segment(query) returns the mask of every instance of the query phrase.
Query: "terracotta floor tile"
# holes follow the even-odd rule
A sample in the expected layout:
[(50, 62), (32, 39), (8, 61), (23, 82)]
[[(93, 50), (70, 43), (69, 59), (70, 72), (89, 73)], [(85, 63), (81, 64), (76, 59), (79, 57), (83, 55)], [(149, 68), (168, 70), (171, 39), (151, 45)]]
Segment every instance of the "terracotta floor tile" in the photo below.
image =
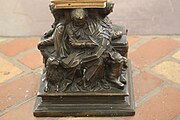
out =
[(144, 95), (151, 91), (157, 87), (162, 83), (162, 80), (161, 80), (154, 76), (146, 72), (143, 72), (137, 75), (133, 78), (134, 90), (135, 100), (137, 100), (143, 96)]
[(14, 77), (22, 72), (23, 71), (11, 63), (0, 57), (0, 83), (2, 83)]
[(8, 83), (4, 84), (0, 86), (0, 111), (2, 111), (8, 108), (9, 107), (14, 105), (18, 103), (35, 95), (39, 86), (39, 82), (40, 80), (39, 76), (41, 75), (36, 75), (32, 73), (27, 75), (26, 75), (16, 79)]
[(131, 46), (137, 42), (138, 40), (139, 42), (139, 38), (137, 37), (128, 37), (128, 42), (130, 46)]
[(33, 116), (33, 109), (35, 101), (36, 100), (32, 100), (18, 107), (11, 111), (0, 117), (0, 120), (48, 120), (48, 118), (37, 118)]
[(37, 44), (39, 40), (39, 38), (35, 37), (36, 38), (32, 37), (32, 38), (30, 37), (28, 38), (18, 38), (14, 40), (10, 41), (9, 42), (0, 44), (0, 51), (6, 55), (9, 56), (14, 56), (20, 53), (21, 52), (23, 52), (29, 49), (36, 47)]
[(180, 46), (180, 44), (177, 43), (179, 42), (169, 39), (155, 39), (157, 40), (152, 40), (146, 43), (141, 46), (135, 51), (131, 53), (130, 52), (130, 57), (132, 60), (133, 64), (137, 67), (143, 67), (149, 64), (150, 64), (164, 56), (165, 56), (173, 50)]
[(180, 43), (180, 37), (178, 36), (174, 37), (173, 38), (173, 39), (179, 41)]
[(43, 65), (42, 54), (41, 56), (40, 51), (37, 50), (33, 52), (26, 55), (21, 58), (19, 58), (19, 61), (25, 65), (32, 69), (35, 69)]
[(174, 82), (180, 83), (180, 64), (175, 62), (169, 61), (165, 61), (161, 63), (154, 67), (152, 70), (157, 73), (164, 76), (165, 77), (170, 80)]
[(136, 109), (136, 115), (133, 117), (126, 118), (126, 120), (171, 120), (177, 115), (180, 113), (180, 106), (179, 108), (180, 102), (180, 90), (179, 90), (172, 88), (168, 88), (164, 89), (145, 103), (139, 108)]

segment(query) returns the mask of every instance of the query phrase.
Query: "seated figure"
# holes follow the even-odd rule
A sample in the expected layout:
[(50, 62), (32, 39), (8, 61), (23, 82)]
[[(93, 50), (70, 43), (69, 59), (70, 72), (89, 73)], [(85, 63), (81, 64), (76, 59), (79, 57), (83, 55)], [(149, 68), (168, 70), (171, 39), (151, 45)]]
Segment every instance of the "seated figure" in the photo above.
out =
[(126, 82), (123, 78), (123, 72), (126, 67), (127, 56), (116, 49), (113, 44), (114, 42), (113, 40), (121, 39), (123, 33), (117, 30), (115, 31), (108, 17), (104, 16), (100, 16), (94, 17), (90, 15), (91, 10), (83, 9), (74, 9), (68, 13), (70, 13), (71, 22), (59, 22), (57, 25), (53, 26), (53, 30), (52, 35), (48, 35), (48, 37), (44, 37), (40, 43), (39, 43), (38, 47), (43, 55), (45, 64), (44, 77), (47, 84), (45, 90), (47, 92), (51, 92), (58, 91), (56, 92), (81, 91), (96, 91), (106, 89), (110, 89), (113, 87), (119, 89), (123, 89), (126, 83)]

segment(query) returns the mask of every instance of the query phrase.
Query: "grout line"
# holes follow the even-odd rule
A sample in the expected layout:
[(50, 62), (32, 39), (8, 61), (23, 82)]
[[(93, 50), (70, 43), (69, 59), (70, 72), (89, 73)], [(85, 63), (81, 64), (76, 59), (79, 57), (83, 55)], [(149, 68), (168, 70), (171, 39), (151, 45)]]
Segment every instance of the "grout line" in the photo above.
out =
[(25, 55), (29, 55), (28, 54), (33, 52), (37, 50), (37, 49), (38, 48), (35, 47), (31, 48), (23, 52), (21, 52), (17, 55), (12, 58), (17, 59), (24, 57)]
[[(157, 65), (163, 62), (164, 61), (168, 61), (169, 59), (169, 61), (173, 59), (171, 59), (172, 55), (173, 55), (179, 50), (178, 46), (177, 48), (173, 50), (166, 55), (162, 57), (157, 60), (156, 60), (152, 63), (142, 68), (143, 69), (147, 69), (151, 70), (153, 68)], [(179, 62), (178, 61), (178, 63), (179, 63)]]
[[(178, 48), (165, 55), (167, 56), (162, 57), (151, 64), (148, 65), (142, 68), (138, 68), (134, 67), (133, 74), (133, 76), (135, 76), (139, 74), (140, 72), (145, 71), (149, 72), (150, 73), (156, 77), (157, 77), (164, 81), (156, 88), (148, 93), (144, 95), (138, 100), (136, 100), (137, 107), (139, 107), (148, 101), (154, 96), (156, 95), (163, 89), (170, 86), (170, 87), (174, 87), (178, 89), (180, 89), (179, 84), (167, 79), (167, 78), (152, 71), (152, 68), (164, 61), (173, 61), (177, 63), (180, 63), (180, 61), (172, 57), (172, 55), (178, 51), (180, 49)], [(6, 82), (2, 83), (3, 84), (12, 81), (18, 77), (25, 76), (23, 75), (28, 74), (32, 72), (35, 73), (39, 73), (40, 69), (42, 69), (42, 67), (39, 67), (34, 70), (31, 69), (27, 66), (21, 63), (18, 59), (19, 58), (31, 52), (35, 51), (35, 48), (33, 48), (21, 53), (14, 57), (9, 57), (1, 53), (0, 52), (0, 56), (16, 66), (25, 72), (23, 72), (17, 75)], [(131, 46), (130, 47), (130, 51), (132, 52), (142, 45), (146, 43), (151, 40), (153, 40), (157, 38), (167, 38), (173, 39), (172, 36), (156, 36), (152, 35), (154, 36), (139, 36), (141, 37), (136, 36), (136, 37), (140, 38), (138, 41)], [(8, 112), (34, 99), (36, 97), (31, 97), (28, 99), (23, 101), (18, 104), (12, 106), (1, 113), (0, 112), (0, 116), (2, 116)], [(177, 117), (172, 120), (176, 120), (179, 118), (179, 114)], [(55, 118), (52, 120), (57, 119), (59, 118)], [(133, 36), (135, 37), (135, 35), (132, 35)], [(180, 37), (179, 34), (178, 37)], [(118, 120), (120, 119), (118, 118), (117, 118)], [(131, 34), (130, 36), (131, 38)], [(175, 41), (177, 41), (176, 39)]]
[(22, 69), (22, 72), (18, 74), (17, 74), (13, 77), (7, 80), (0, 84), (0, 86), (4, 85), (13, 81), (28, 74), (33, 73), (34, 73), (34, 70), (33, 70), (29, 68), (27, 68), (29, 67), (21, 63), (14, 59), (9, 58), (5, 56), (3, 58), (14, 65), (15, 66), (19, 68), (21, 71)]
[(7, 113), (15, 109), (28, 102), (36, 98), (36, 96), (33, 96), (23, 101), (20, 101), (19, 103), (9, 107), (0, 113), (0, 117), (1, 117)]
[(143, 38), (139, 37), (139, 40), (136, 42), (131, 46), (130, 45), (129, 51), (129, 55), (132, 51), (133, 53), (136, 49), (137, 51), (137, 47), (138, 48), (144, 44), (150, 41), (151, 39), (150, 38), (146, 38), (146, 40), (143, 36)]
[[(67, 120), (70, 120), (71, 118), (71, 117), (50, 117), (49, 116), (48, 120), (62, 120), (60, 119), (64, 120), (64, 118)], [(72, 117), (73, 118), (74, 118), (76, 117)]]
[(173, 57), (169, 58), (170, 60), (179, 64), (180, 64), (180, 60), (177, 59)]
[(166, 78), (166, 77), (155, 72), (150, 70), (151, 71), (147, 71), (150, 73), (160, 79), (164, 81), (169, 87), (173, 87), (180, 90), (180, 84), (176, 82), (170, 80)]
[(153, 98), (153, 96), (157, 95), (161, 90), (167, 87), (166, 82), (164, 82), (159, 85), (159, 86), (148, 93), (144, 95), (138, 100), (136, 102), (136, 107), (139, 108), (140, 107), (148, 101)]
[(158, 60), (157, 60), (150, 65), (142, 69), (148, 71), (150, 73), (160, 79), (164, 81), (166, 81), (164, 82), (168, 84), (166, 85), (168, 85), (175, 88), (180, 89), (179, 84), (180, 83), (174, 82), (168, 79), (164, 76), (159, 74), (152, 70), (155, 66), (160, 64), (161, 63), (165, 61), (171, 61), (175, 62), (179, 64), (180, 62), (180, 61), (179, 61), (174, 58), (172, 58), (172, 55), (178, 51), (180, 49), (178, 48), (172, 51), (167, 55), (163, 57)]
[(172, 119), (173, 120), (180, 120), (180, 114), (179, 114)]

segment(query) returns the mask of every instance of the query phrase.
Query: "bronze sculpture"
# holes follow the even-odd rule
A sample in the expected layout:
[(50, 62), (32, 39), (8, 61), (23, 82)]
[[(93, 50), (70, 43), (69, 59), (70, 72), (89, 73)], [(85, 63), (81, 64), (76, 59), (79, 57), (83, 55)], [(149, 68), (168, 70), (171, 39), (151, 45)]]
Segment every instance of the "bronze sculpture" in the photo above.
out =
[[(114, 3), (110, 2), (106, 2), (106, 8), (90, 8), (56, 9), (54, 4), (50, 4), (50, 9), (56, 21), (52, 24), (52, 29), (43, 35), (38, 45), (38, 48), (41, 52), (43, 56), (45, 66), (43, 71), (41, 85), (36, 104), (34, 114), (36, 116), (106, 116), (129, 115), (134, 115), (134, 108), (132, 88), (132, 81), (131, 77), (130, 64), (127, 58), (128, 46), (127, 37), (126, 39), (127, 31), (124, 26), (116, 26), (112, 24), (107, 15), (111, 13), (113, 9)], [(98, 109), (98, 108), (94, 108), (96, 104), (92, 104), (92, 102), (98, 100), (97, 105), (99, 105), (99, 111), (95, 113), (91, 111)], [(106, 105), (106, 102), (110, 102), (109, 106), (104, 109), (104, 113), (100, 110), (104, 108), (103, 104)], [(89, 110), (87, 107), (94, 107)], [(105, 101), (102, 99), (107, 99), (110, 101)], [(120, 108), (113, 109), (115, 106)], [(66, 109), (71, 109), (73, 110), (66, 111)], [(57, 104), (57, 107), (53, 106)], [(76, 112), (77, 108), (79, 112)], [(82, 102), (77, 102), (79, 100)], [(80, 104), (79, 106), (75, 104)], [(83, 109), (87, 108), (87, 110)]]

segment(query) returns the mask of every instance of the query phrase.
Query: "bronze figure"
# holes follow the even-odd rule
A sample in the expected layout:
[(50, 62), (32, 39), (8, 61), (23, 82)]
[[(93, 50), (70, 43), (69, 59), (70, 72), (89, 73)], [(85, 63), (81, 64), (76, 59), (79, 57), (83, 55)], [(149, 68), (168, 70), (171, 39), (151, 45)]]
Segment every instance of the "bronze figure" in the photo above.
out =
[[(94, 116), (106, 116), (129, 115), (134, 115), (134, 109), (130, 63), (127, 58), (128, 46), (127, 37), (126, 39), (127, 31), (124, 26), (116, 26), (112, 24), (107, 15), (111, 13), (113, 10), (114, 3), (110, 2), (106, 2), (106, 8), (84, 8), (60, 9), (55, 9), (55, 4), (50, 4), (50, 9), (56, 21), (52, 24), (52, 29), (43, 35), (38, 45), (38, 49), (42, 52), (45, 67), (43, 70), (42, 79), (34, 114), (36, 116), (87, 116), (85, 115)], [(83, 110), (97, 98), (101, 102), (95, 104), (100, 105), (98, 113), (92, 112), (92, 110)], [(106, 104), (103, 99), (109, 99), (108, 104), (110, 101), (110, 106), (120, 106), (117, 110), (110, 111), (108, 106), (102, 114), (101, 108), (102, 110), (101, 104)], [(66, 107), (73, 110), (62, 112), (66, 109), (60, 105), (73, 104)], [(76, 105), (79, 99), (83, 99), (80, 106)], [(53, 103), (59, 105), (59, 107), (53, 107)], [(118, 100), (121, 100), (116, 104), (111, 104)], [(80, 112), (75, 113), (75, 112), (78, 107)], [(89, 106), (94, 107), (94, 103)], [(70, 100), (74, 98), (74, 102)], [(75, 105), (77, 108), (73, 109)], [(47, 109), (43, 109), (44, 106)], [(60, 101), (64, 102), (59, 103)]]

